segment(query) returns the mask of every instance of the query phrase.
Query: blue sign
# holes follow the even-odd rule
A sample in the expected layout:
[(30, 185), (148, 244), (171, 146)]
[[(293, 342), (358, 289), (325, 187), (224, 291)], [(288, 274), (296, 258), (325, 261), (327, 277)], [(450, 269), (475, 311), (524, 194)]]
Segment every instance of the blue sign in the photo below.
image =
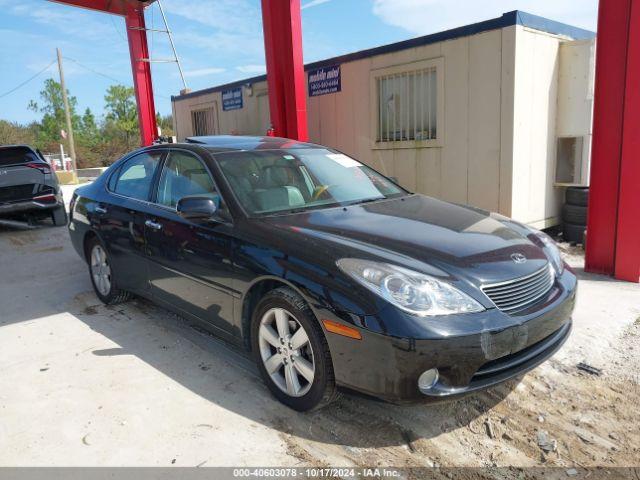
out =
[(238, 87), (228, 90), (222, 91), (222, 99), (223, 111), (242, 109), (243, 108), (243, 104), (242, 87)]
[(341, 91), (341, 65), (335, 65), (337, 66), (324, 67), (314, 70), (308, 72), (308, 93), (310, 97), (339, 92)]

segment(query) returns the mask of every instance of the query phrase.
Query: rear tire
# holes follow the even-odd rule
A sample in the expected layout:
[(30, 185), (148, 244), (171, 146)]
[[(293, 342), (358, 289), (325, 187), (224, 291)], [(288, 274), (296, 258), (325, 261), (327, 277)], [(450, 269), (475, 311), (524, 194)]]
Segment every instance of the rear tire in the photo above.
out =
[(573, 242), (583, 244), (584, 240), (584, 234), (586, 229), (586, 225), (578, 225), (570, 223), (565, 222), (563, 225), (563, 239), (568, 242)]
[(129, 292), (119, 289), (115, 281), (111, 264), (110, 257), (101, 241), (96, 236), (88, 241), (87, 248), (87, 258), (92, 285), (97, 296), (103, 304), (112, 305), (122, 303), (130, 299), (131, 295)]
[(565, 200), (567, 204), (586, 207), (588, 205), (589, 193), (589, 187), (568, 187), (565, 194)]
[(68, 221), (68, 217), (64, 206), (60, 206), (51, 212), (51, 216), (54, 226), (63, 226), (67, 225)]
[(573, 224), (580, 225), (587, 225), (587, 207), (568, 204), (564, 204), (562, 211), (562, 217), (563, 221)]
[[(297, 411), (308, 411), (321, 408), (336, 400), (339, 394), (336, 387), (332, 361), (326, 339), (318, 321), (306, 302), (290, 288), (282, 287), (265, 294), (252, 314), (251, 335), (252, 350), (259, 370), (269, 390), (279, 401)], [(269, 364), (270, 372), (266, 371)]]

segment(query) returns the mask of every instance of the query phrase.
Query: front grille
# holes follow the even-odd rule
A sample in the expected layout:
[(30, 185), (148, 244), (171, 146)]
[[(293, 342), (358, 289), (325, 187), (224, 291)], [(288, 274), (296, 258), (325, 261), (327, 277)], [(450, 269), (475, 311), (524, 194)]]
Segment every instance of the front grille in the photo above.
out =
[(504, 282), (486, 285), (482, 286), (482, 290), (492, 301), (498, 309), (508, 313), (514, 313), (531, 305), (542, 297), (552, 288), (554, 281), (554, 275), (549, 264), (534, 273), (529, 275)]

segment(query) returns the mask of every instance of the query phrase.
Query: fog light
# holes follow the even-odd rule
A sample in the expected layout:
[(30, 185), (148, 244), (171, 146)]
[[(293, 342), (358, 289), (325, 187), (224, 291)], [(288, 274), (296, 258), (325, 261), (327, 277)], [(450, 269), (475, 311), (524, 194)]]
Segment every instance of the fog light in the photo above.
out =
[(434, 368), (426, 371), (421, 374), (418, 380), (418, 386), (421, 391), (426, 391), (432, 388), (437, 382), (439, 378), (438, 370)]

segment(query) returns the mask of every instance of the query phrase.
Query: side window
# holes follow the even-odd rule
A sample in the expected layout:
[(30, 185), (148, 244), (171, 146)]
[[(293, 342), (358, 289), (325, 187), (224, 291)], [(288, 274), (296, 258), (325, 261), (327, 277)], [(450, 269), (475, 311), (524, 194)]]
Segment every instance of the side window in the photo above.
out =
[(207, 170), (201, 160), (186, 152), (172, 151), (169, 155), (162, 172), (158, 188), (157, 203), (174, 208), (179, 200), (186, 196), (207, 196), (212, 197), (218, 194), (215, 186)]
[(109, 187), (116, 193), (128, 197), (141, 200), (148, 200), (154, 175), (163, 152), (151, 152), (137, 155), (126, 161), (121, 167), (118, 173), (114, 175), (117, 179), (110, 178)]
[(114, 172), (109, 179), (108, 184), (107, 183), (109, 191), (115, 192), (115, 189), (119, 174), (120, 170), (119, 166), (118, 168), (116, 168)]

